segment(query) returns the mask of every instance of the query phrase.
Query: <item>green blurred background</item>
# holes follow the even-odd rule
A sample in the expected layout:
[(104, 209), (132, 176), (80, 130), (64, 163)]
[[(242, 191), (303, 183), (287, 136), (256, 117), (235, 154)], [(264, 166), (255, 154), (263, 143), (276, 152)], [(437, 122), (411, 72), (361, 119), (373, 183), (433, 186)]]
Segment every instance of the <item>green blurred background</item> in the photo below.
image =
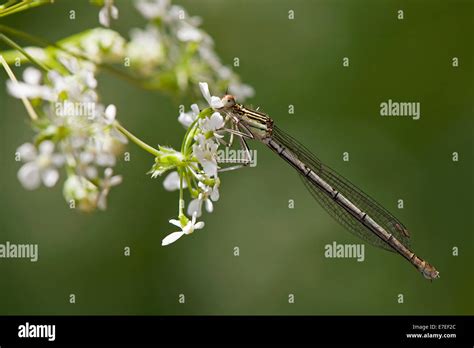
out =
[[(230, 66), (234, 57), (240, 57), (239, 75), (256, 89), (256, 96), (249, 103), (273, 116), (277, 124), (312, 149), (325, 162), (358, 185), (400, 218), (412, 233), (412, 246), (416, 253), (436, 266), (442, 278), (430, 283), (401, 257), (367, 245), (364, 263), (349, 259), (325, 259), (324, 246), (331, 243), (362, 243), (332, 220), (316, 203), (291, 168), (263, 146), (252, 144), (258, 151), (258, 167), (222, 174), (221, 196), (214, 213), (205, 215), (206, 227), (166, 248), (160, 246), (161, 239), (175, 228), (167, 221), (176, 215), (177, 193), (164, 191), (160, 180), (153, 180), (145, 174), (154, 158), (130, 144), (131, 162), (120, 162), (116, 171), (123, 174), (125, 182), (111, 193), (108, 212), (89, 215), (70, 210), (62, 197), (60, 187), (29, 192), (23, 189), (15, 176), (20, 166), (14, 159), (15, 148), (33, 137), (22, 104), (5, 94), (5, 73), (0, 73), (1, 184), (0, 243), (39, 243), (39, 261), (0, 259), (0, 314), (474, 314), (473, 127), (473, 1), (358, 1), (190, 0), (174, 2), (204, 19), (203, 28), (214, 38), (218, 55)], [(184, 130), (176, 120), (179, 102), (158, 93), (140, 90), (112, 76), (100, 75), (100, 86), (103, 102), (117, 104), (119, 120), (149, 143), (179, 146)], [(96, 25), (98, 10), (85, 1), (61, 1), (7, 18), (2, 22), (54, 41)], [(421, 119), (379, 117), (379, 104), (387, 100), (421, 102)], [(130, 1), (117, 1), (121, 17), (113, 26), (126, 36), (131, 26), (145, 25)], [(76, 21), (68, 20), (68, 10), (76, 9)], [(342, 57), (350, 57), (350, 68), (342, 68)], [(452, 68), (451, 57), (459, 57), (460, 67)], [(404, 9), (405, 20), (396, 19), (398, 9)], [(131, 247), (131, 257), (122, 256), (125, 246)], [(350, 162), (342, 161), (342, 152), (350, 152)], [(405, 209), (397, 209), (397, 199), (404, 199)], [(76, 304), (68, 304), (70, 293), (76, 294)], [(295, 115), (288, 115), (288, 104), (295, 105)], [(453, 151), (459, 152), (459, 163), (451, 160)], [(186, 304), (177, 302), (180, 293), (186, 295)], [(288, 10), (295, 10), (295, 20), (288, 20)], [(294, 304), (287, 303), (289, 293), (296, 295)], [(288, 209), (288, 199), (295, 200), (295, 209)], [(459, 257), (452, 256), (452, 247), (459, 247)], [(404, 294), (404, 304), (397, 303), (397, 294)], [(236, 245), (241, 249), (238, 258), (232, 253)]]

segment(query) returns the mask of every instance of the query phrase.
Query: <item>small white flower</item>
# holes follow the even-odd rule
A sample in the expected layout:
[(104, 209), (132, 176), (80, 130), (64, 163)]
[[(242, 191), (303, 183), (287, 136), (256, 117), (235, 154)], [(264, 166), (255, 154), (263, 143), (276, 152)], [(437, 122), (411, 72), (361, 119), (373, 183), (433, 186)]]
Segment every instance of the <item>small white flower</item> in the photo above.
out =
[(170, 4), (170, 0), (139, 0), (135, 2), (136, 9), (141, 13), (144, 18), (153, 20), (151, 19), (161, 18), (165, 17), (168, 12), (168, 9)]
[(114, 0), (104, 0), (104, 5), (99, 12), (99, 21), (103, 26), (108, 27), (110, 26), (111, 19), (118, 19), (119, 13), (118, 9), (114, 4)]
[(107, 206), (107, 201), (106, 199), (109, 193), (111, 188), (118, 185), (122, 182), (122, 175), (117, 175), (113, 176), (113, 168), (106, 168), (104, 172), (104, 177), (101, 183), (100, 188), (101, 186), (101, 191), (99, 194), (97, 204), (98, 208), (102, 210), (106, 210)]
[(91, 182), (85, 178), (81, 176), (75, 175), (71, 175), (65, 180), (63, 187), (63, 194), (67, 202), (75, 201), (79, 205), (79, 209), (83, 211), (88, 212), (95, 210), (97, 206), (98, 194), (98, 188)]
[[(205, 132), (214, 132), (224, 127), (225, 122), (223, 117), (222, 116), (219, 112), (215, 112), (210, 116), (212, 117), (207, 117), (201, 121), (200, 125), (201, 129)], [(215, 136), (220, 137), (220, 135), (214, 134)]]
[(81, 36), (79, 44), (75, 42), (65, 43), (64, 46), (73, 52), (79, 48), (82, 50), (82, 54), (94, 61), (98, 62), (107, 61), (117, 61), (124, 58), (126, 41), (118, 32), (108, 29), (99, 27), (90, 30)]
[(220, 183), (220, 179), (216, 177), (216, 181), (213, 187), (206, 186), (206, 188), (205, 190), (209, 196), (212, 201), (218, 201), (220, 197), (219, 189)]
[[(202, 214), (202, 204), (204, 200), (203, 195), (202, 193), (199, 193), (198, 198), (191, 200), (188, 206), (188, 211), (187, 209), (188, 214), (192, 216), (194, 213), (199, 218)], [(206, 209), (209, 213), (213, 211), (213, 206), (212, 202), (210, 202), (210, 206), (207, 202), (207, 198), (206, 201)]]
[(201, 31), (197, 28), (187, 23), (183, 23), (183, 25), (179, 28), (177, 32), (177, 36), (180, 41), (187, 42), (197, 42), (201, 41), (203, 36), (202, 37)]
[(104, 152), (101, 148), (102, 151), (98, 151), (96, 154), (95, 162), (96, 160), (97, 165), (104, 167), (115, 166), (116, 162), (116, 159), (114, 155), (105, 151)]
[(35, 68), (29, 67), (23, 72), (23, 77), (25, 82), (15, 82), (11, 80), (7, 80), (7, 89), (10, 95), (16, 98), (38, 98), (49, 101), (53, 101), (56, 100), (56, 96), (50, 88), (46, 86), (40, 85), (41, 77), (41, 72)]
[(213, 210), (213, 201), (217, 201), (219, 198), (219, 192), (218, 188), (220, 183), (219, 179), (217, 179), (216, 184), (212, 187), (206, 185), (201, 182), (200, 181), (198, 185), (202, 191), (199, 195), (198, 198), (194, 199), (189, 203), (188, 208), (188, 214), (193, 216), (195, 213), (198, 218), (202, 215), (202, 204), (204, 203), (207, 212), (212, 214)]
[(94, 66), (90, 64), (80, 63), (74, 58), (66, 57), (63, 56), (58, 58), (63, 65), (72, 73), (68, 75), (61, 75), (58, 71), (54, 70), (49, 71), (47, 76), (52, 85), (39, 85), (38, 73), (30, 69), (25, 71), (24, 77), (26, 82), (14, 82), (10, 80), (7, 81), (8, 92), (13, 96), (17, 98), (38, 98), (52, 102), (58, 101), (65, 94), (68, 102), (95, 103), (98, 98), (94, 90), (97, 85), (97, 82), (94, 76)]
[(74, 58), (63, 56), (58, 58), (61, 63), (69, 70), (70, 74), (66, 75), (61, 74), (55, 70), (48, 71), (48, 78), (52, 84), (51, 90), (55, 97), (54, 101), (58, 100), (60, 95), (63, 97), (64, 93), (69, 102), (92, 103), (97, 102), (98, 98), (97, 94), (94, 89), (97, 87), (97, 81), (94, 75), (94, 65), (86, 62), (80, 62)]
[(191, 107), (191, 111), (186, 113), (180, 113), (178, 120), (181, 124), (187, 128), (193, 123), (199, 114), (200, 112), (199, 108), (196, 104), (192, 104)]
[(194, 232), (194, 230), (201, 229), (204, 227), (205, 223), (201, 221), (196, 223), (196, 214), (194, 214), (191, 221), (188, 220), (187, 224), (184, 226), (182, 226), (179, 220), (173, 219), (169, 220), (170, 223), (182, 229), (182, 231), (180, 231), (174, 232), (165, 237), (162, 241), (162, 246), (165, 246), (170, 244), (174, 242), (186, 234), (190, 234)]
[(41, 80), (42, 76), (41, 72), (37, 69), (31, 67), (27, 67), (24, 71), (23, 73), (23, 77), (24, 81), (28, 84), (39, 85), (39, 84)]
[[(179, 175), (177, 171), (172, 171), (174, 172), (169, 173), (164, 180), (163, 183), (164, 188), (168, 191), (172, 191), (176, 190), (180, 188), (180, 179)], [(187, 188), (187, 183), (184, 179), (183, 182), (183, 188)]]
[(126, 49), (126, 53), (130, 60), (132, 65), (137, 67), (144, 74), (152, 71), (155, 66), (163, 62), (166, 58), (161, 35), (157, 28), (149, 24), (144, 30), (137, 28), (132, 29), (130, 32), (131, 39), (127, 45)]
[(217, 151), (218, 145), (211, 139), (207, 139), (201, 134), (197, 136), (198, 142), (193, 145), (193, 153), (203, 168), (204, 172), (210, 177), (217, 176), (217, 169), (218, 169), (216, 157), (217, 157)]
[(59, 179), (59, 174), (57, 169), (63, 162), (63, 157), (58, 154), (54, 154), (54, 143), (48, 140), (42, 142), (39, 146), (39, 153), (32, 144), (28, 143), (22, 145), (17, 150), (22, 160), (26, 162), (20, 169), (17, 176), (22, 185), (28, 190), (32, 190), (38, 188), (42, 182), (47, 187), (53, 187)]
[(106, 124), (111, 125), (115, 121), (116, 117), (117, 110), (115, 105), (111, 104), (107, 106), (104, 112), (104, 117)]
[(94, 165), (95, 154), (90, 151), (84, 151), (80, 153), (77, 163), (77, 171), (82, 175), (88, 178), (89, 179), (94, 179), (98, 176), (98, 172), (96, 167)]
[(111, 140), (116, 140), (123, 144), (127, 144), (128, 140), (126, 136), (117, 129), (114, 123), (115, 123), (117, 111), (116, 106), (110, 103), (104, 110), (102, 104), (96, 109), (101, 109), (100, 115), (102, 122), (106, 125), (100, 124), (95, 124), (95, 132), (94, 137), (97, 143), (105, 147), (105, 145), (111, 142)]
[(220, 98), (216, 96), (211, 96), (208, 85), (206, 82), (199, 82), (199, 86), (202, 94), (208, 103), (211, 108), (216, 109), (214, 110), (224, 107), (224, 105)]
[(98, 175), (98, 171), (97, 166), (104, 167), (111, 167), (115, 166), (116, 162), (116, 158), (114, 154), (110, 152), (106, 151), (102, 140), (98, 140), (94, 137), (93, 141), (89, 141), (88, 145), (83, 145), (80, 149), (81, 151), (77, 157), (77, 161), (76, 165), (77, 169), (77, 173), (89, 179), (96, 179)]
[[(80, 84), (84, 87), (88, 88), (93, 89), (97, 87), (97, 81), (94, 76), (95, 68), (94, 64), (87, 62), (80, 61), (74, 57), (66, 56), (59, 56), (58, 59), (69, 71), (72, 75), (66, 75), (65, 79), (71, 80), (75, 80), (75, 82)], [(64, 81), (66, 85), (74, 83), (71, 81)]]

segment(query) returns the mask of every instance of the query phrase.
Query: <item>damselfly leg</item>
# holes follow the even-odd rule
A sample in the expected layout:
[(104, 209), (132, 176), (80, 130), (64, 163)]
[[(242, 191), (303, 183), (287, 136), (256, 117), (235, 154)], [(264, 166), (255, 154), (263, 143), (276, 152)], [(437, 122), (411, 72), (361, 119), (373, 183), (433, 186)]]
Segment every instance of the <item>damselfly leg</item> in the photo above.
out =
[(246, 138), (251, 138), (251, 134), (240, 131), (238, 127), (238, 123), (231, 122), (231, 128), (223, 128), (230, 135), (228, 144), (223, 139), (219, 140), (224, 143), (229, 149), (233, 144), (233, 140), (236, 136), (239, 139), (240, 149), (243, 153), (243, 159), (239, 159), (237, 155), (235, 159), (226, 159), (218, 158), (217, 161), (219, 163), (237, 163), (237, 165), (232, 166), (219, 169), (219, 172), (231, 171), (234, 170), (249, 166), (253, 161), (250, 149), (245, 139)]

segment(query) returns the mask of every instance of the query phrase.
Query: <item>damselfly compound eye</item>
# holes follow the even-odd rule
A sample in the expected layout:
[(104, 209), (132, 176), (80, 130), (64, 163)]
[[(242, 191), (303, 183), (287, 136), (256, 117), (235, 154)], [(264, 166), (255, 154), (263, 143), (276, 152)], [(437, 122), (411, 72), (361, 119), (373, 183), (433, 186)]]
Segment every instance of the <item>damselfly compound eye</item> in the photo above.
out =
[(225, 95), (222, 99), (223, 105), (224, 103), (224, 108), (229, 108), (233, 107), (236, 103), (235, 97), (232, 95)]

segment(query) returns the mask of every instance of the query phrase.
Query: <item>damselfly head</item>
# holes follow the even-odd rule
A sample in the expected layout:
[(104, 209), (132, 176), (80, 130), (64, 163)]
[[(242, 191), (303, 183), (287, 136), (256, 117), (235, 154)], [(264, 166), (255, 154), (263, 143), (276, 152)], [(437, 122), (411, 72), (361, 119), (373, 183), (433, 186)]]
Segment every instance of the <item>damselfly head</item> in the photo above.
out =
[(229, 109), (236, 105), (236, 100), (235, 96), (227, 94), (221, 100), (223, 104), (224, 104), (223, 109)]
[(433, 280), (439, 278), (439, 273), (433, 266), (426, 262), (425, 261), (425, 266), (423, 270), (422, 269), (422, 274), (426, 279)]

